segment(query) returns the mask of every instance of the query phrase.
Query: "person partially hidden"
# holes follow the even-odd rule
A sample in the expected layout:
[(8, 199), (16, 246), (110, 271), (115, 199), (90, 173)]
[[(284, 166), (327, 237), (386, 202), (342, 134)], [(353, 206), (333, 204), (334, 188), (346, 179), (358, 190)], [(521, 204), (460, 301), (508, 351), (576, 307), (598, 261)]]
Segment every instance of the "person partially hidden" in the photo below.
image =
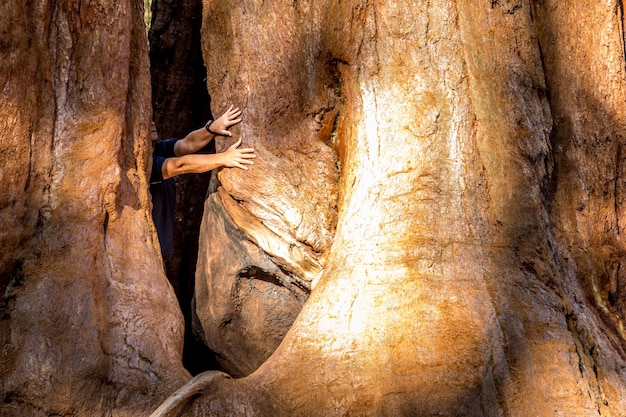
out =
[(241, 110), (232, 106), (219, 118), (215, 120), (209, 120), (204, 127), (191, 132), (183, 139), (173, 139), (160, 140), (155, 122), (151, 121), (151, 138), (153, 145), (153, 159), (150, 181), (150, 188), (153, 206), (152, 214), (163, 256), (174, 254), (174, 236), (176, 187), (173, 177), (188, 173), (204, 173), (220, 167), (248, 169), (248, 165), (253, 165), (256, 157), (254, 148), (239, 148), (242, 141), (241, 137), (224, 152), (212, 154), (193, 154), (208, 144), (217, 136), (233, 136), (228, 129), (241, 121)]

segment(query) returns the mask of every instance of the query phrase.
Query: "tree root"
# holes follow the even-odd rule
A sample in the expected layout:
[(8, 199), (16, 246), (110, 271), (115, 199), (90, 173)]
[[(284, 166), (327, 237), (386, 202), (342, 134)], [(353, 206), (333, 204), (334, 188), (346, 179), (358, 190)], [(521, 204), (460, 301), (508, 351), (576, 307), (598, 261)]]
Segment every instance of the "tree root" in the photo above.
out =
[(196, 376), (171, 395), (149, 416), (152, 417), (176, 417), (180, 411), (189, 401), (192, 397), (200, 393), (204, 390), (218, 377), (225, 378), (231, 378), (227, 374), (217, 371), (207, 371)]

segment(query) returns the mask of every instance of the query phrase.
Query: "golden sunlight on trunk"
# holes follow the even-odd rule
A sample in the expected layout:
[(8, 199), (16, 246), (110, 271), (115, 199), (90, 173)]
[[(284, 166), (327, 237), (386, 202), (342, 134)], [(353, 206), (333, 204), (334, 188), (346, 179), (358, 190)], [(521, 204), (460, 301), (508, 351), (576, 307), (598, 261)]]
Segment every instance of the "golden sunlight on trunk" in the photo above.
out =
[[(154, 3), (159, 14), (152, 32), (160, 53), (156, 114), (174, 133), (176, 116), (195, 124), (211, 108), (216, 116), (233, 104), (243, 109), (243, 121), (214, 143), (219, 153), (240, 137), (259, 155), (250, 170), (222, 169), (203, 179), (208, 185), (199, 232), (193, 310), (182, 313), (164, 272), (150, 212), (147, 178), (149, 171), (150, 73), (142, 2), (9, 2), (0, 6), (0, 175), (4, 192), (0, 193), (0, 243), (1, 328), (0, 413), (9, 417), (54, 415), (131, 417), (282, 416), (488, 416), (493, 417), (618, 416), (626, 409), (626, 380), (624, 230), (626, 78), (623, 2), (500, 0), (313, 1), (203, 0), (201, 48), (211, 106), (174, 112), (164, 104), (177, 80), (192, 73), (187, 62), (167, 62), (168, 53), (191, 60), (194, 54), (169, 42), (171, 2)], [(216, 355), (216, 369), (193, 376), (182, 365), (184, 316), (197, 341)], [(189, 179), (184, 201), (198, 199), (197, 183)], [(179, 90), (176, 103), (194, 102)], [(191, 32), (184, 34), (189, 45), (196, 41)], [(179, 85), (194, 90), (189, 79)], [(187, 252), (177, 259), (196, 259)]]

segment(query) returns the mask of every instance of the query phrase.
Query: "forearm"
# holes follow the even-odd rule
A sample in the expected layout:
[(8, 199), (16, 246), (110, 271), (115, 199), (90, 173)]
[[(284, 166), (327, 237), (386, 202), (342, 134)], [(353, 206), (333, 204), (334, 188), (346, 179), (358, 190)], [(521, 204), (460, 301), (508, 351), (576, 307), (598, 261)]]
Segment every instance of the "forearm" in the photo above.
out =
[(163, 162), (162, 169), (163, 180), (169, 178), (179, 175), (189, 173), (203, 173), (220, 167), (237, 168), (247, 170), (249, 165), (253, 165), (256, 155), (253, 148), (238, 148), (242, 141), (241, 137), (224, 152), (215, 154), (190, 154), (177, 157), (168, 158)]
[(192, 154), (201, 149), (209, 143), (215, 136), (207, 131), (204, 127), (191, 132), (183, 139), (176, 142), (174, 149), (176, 155), (180, 157), (184, 155)]
[(166, 159), (162, 167), (162, 172), (164, 180), (178, 175), (192, 173), (203, 173), (224, 166), (223, 154), (189, 154), (179, 157)]

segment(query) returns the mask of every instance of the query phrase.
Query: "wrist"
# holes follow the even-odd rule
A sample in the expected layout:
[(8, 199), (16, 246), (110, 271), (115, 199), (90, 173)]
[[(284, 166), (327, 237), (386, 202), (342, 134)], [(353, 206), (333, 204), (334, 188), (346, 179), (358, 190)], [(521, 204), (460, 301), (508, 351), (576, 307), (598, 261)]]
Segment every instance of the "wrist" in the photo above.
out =
[(210, 127), (214, 121), (215, 120), (209, 119), (205, 126), (206, 131), (212, 134), (216, 135), (218, 134), (214, 131), (212, 131)]
[(216, 159), (216, 165), (221, 168), (227, 166), (227, 159), (224, 151), (220, 153), (216, 153), (215, 155)]

